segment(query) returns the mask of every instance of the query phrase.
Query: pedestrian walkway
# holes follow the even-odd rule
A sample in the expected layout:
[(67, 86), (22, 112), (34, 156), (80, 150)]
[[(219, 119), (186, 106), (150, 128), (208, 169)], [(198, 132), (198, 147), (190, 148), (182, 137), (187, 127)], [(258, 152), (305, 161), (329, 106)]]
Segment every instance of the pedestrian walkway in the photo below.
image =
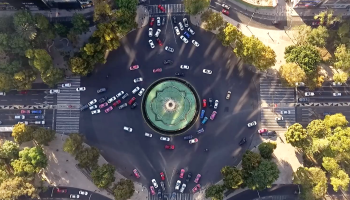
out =
[(176, 13), (184, 13), (185, 11), (184, 5), (182, 4), (165, 4), (160, 6), (164, 6), (165, 12), (161, 11), (158, 7), (158, 5), (152, 5), (148, 6), (148, 10), (150, 15), (159, 14)]
[[(173, 200), (193, 200), (193, 194), (189, 193), (176, 193), (176, 198)], [(159, 200), (158, 196), (156, 195), (158, 194), (153, 195), (149, 193), (148, 198), (150, 200)], [(170, 198), (172, 194), (170, 193), (163, 193), (162, 196), (163, 198), (161, 199), (165, 199), (170, 200)], [(157, 194), (157, 191), (156, 192)]]

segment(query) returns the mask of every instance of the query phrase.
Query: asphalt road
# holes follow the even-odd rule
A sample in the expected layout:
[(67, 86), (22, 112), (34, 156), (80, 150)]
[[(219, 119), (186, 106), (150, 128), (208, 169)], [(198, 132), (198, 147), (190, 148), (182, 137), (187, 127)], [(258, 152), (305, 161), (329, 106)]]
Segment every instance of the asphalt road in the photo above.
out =
[[(318, 88), (309, 92), (314, 92), (314, 96), (306, 96), (311, 100), (308, 102), (331, 102), (329, 103), (338, 102), (350, 102), (350, 87), (346, 85), (344, 86), (324, 86), (320, 88)], [(306, 97), (304, 93), (309, 91), (309, 89), (305, 87), (298, 87), (298, 97)], [(333, 96), (333, 93), (339, 93), (340, 91), (341, 95), (342, 96)]]
[(313, 120), (318, 119), (324, 119), (325, 115), (327, 114), (331, 114), (342, 113), (349, 121), (350, 117), (350, 110), (347, 109), (347, 107), (339, 106), (340, 107), (334, 106), (323, 106), (319, 107), (315, 106), (309, 107), (296, 107), (296, 122), (306, 126), (307, 124)]
[(48, 92), (50, 90), (42, 89), (35, 89), (33, 90), (19, 91), (13, 90), (6, 92), (6, 96), (0, 96), (0, 105), (37, 105), (48, 104), (52, 105), (56, 104), (56, 99), (55, 95), (49, 95)]
[[(21, 114), (21, 110), (0, 110), (0, 120), (2, 123), (1, 127), (2, 126), (7, 126), (5, 127), (11, 126), (16, 124), (20, 121), (27, 121), (29, 124), (34, 125), (35, 123), (35, 121), (44, 121), (41, 119), (35, 119), (35, 116), (41, 115), (45, 115), (44, 116), (45, 125), (38, 125), (38, 126), (51, 128), (52, 130), (53, 118), (53, 110), (44, 109), (40, 111), (42, 111), (42, 114)], [(25, 119), (15, 119), (16, 114), (17, 115), (24, 115), (25, 117)]]
[[(197, 48), (190, 42), (185, 45), (173, 31), (173, 25), (169, 18), (163, 28), (160, 37), (164, 44), (162, 48), (157, 44), (153, 36), (152, 39), (156, 45), (156, 49), (151, 49), (148, 43), (148, 27), (133, 31), (121, 40), (121, 45), (117, 50), (110, 53), (106, 64), (97, 67), (95, 72), (89, 77), (83, 77), (81, 84), (90, 89), (81, 94), (81, 104), (85, 104), (94, 98), (98, 99), (104, 96), (110, 97), (123, 90), (131, 95), (121, 102), (127, 102), (132, 96), (131, 91), (137, 86), (146, 89), (151, 83), (160, 78), (174, 76), (175, 72), (184, 72), (186, 77), (182, 77), (194, 86), (201, 98), (211, 98), (220, 100), (217, 117), (214, 121), (209, 120), (205, 127), (205, 132), (199, 136), (194, 132), (201, 127), (199, 121), (184, 135), (191, 134), (199, 138), (199, 143), (192, 145), (183, 140), (183, 135), (171, 138), (170, 144), (174, 144), (176, 149), (172, 151), (165, 151), (164, 146), (169, 142), (163, 142), (159, 140), (160, 135), (153, 132), (143, 120), (140, 107), (132, 111), (129, 107), (122, 110), (115, 109), (107, 114), (103, 112), (97, 115), (91, 115), (89, 111), (82, 112), (80, 123), (80, 132), (85, 135), (88, 143), (101, 149), (103, 155), (110, 163), (114, 164), (123, 175), (134, 180), (132, 169), (137, 168), (141, 174), (140, 182), (148, 187), (151, 183), (151, 179), (155, 178), (159, 182), (159, 172), (164, 171), (166, 178), (166, 187), (173, 189), (178, 176), (176, 172), (182, 168), (192, 172), (194, 176), (199, 173), (203, 175), (200, 184), (213, 183), (221, 180), (220, 169), (226, 165), (234, 165), (238, 163), (256, 129), (257, 128), (248, 129), (246, 123), (255, 120), (260, 116), (257, 104), (258, 94), (254, 82), (258, 79), (257, 75), (243, 68), (235, 67), (237, 59), (229, 48), (224, 48), (212, 33), (203, 30), (191, 25), (196, 33), (193, 37), (201, 45)], [(163, 66), (163, 59), (174, 59), (174, 65)], [(109, 90), (104, 94), (97, 94), (95, 90), (104, 86)], [(167, 44), (175, 49), (175, 53), (170, 53), (163, 50)], [(239, 147), (238, 142), (245, 136), (248, 141), (246, 145)], [(133, 133), (123, 132), (123, 126), (133, 127)], [(207, 75), (202, 73), (203, 68), (213, 70), (213, 75)], [(135, 64), (141, 65), (139, 70), (130, 71), (129, 67)], [(143, 77), (144, 81), (137, 84), (133, 83), (133, 78)], [(182, 63), (190, 66), (190, 70), (179, 70)], [(152, 73), (152, 69), (162, 67), (164, 72), (158, 73)], [(228, 90), (232, 92), (231, 100), (224, 99)], [(153, 133), (153, 138), (144, 137), (145, 132)], [(193, 178), (186, 191), (194, 187)], [(141, 98), (136, 94), (136, 100), (140, 106)], [(206, 109), (207, 117), (213, 109)], [(204, 152), (205, 147), (209, 149), (209, 153)], [(111, 74), (109, 78), (105, 78), (107, 74)], [(178, 17), (178, 21), (183, 20)]]

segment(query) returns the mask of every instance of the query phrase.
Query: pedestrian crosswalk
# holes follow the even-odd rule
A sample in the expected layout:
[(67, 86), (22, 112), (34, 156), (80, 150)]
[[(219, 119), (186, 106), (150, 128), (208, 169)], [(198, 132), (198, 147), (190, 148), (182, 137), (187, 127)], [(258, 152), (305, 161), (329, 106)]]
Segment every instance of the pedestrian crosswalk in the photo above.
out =
[(164, 4), (160, 6), (163, 6), (165, 10), (165, 12), (161, 11), (158, 7), (158, 5), (149, 5), (148, 7), (149, 13), (150, 15), (155, 14), (178, 13), (184, 13), (185, 11), (184, 5), (182, 4)]
[[(173, 200), (189, 200), (193, 200), (193, 194), (189, 193), (176, 193), (176, 198)], [(173, 194), (169, 193), (164, 193), (163, 192), (161, 200), (162, 199), (168, 200), (172, 200), (174, 199), (171, 199), (171, 195)], [(150, 192), (149, 195), (148, 199), (151, 200), (159, 200), (158, 196), (156, 195), (158, 194), (152, 195)]]
[(57, 100), (56, 121), (56, 132), (61, 133), (69, 134), (70, 133), (79, 133), (80, 103), (80, 92), (76, 92), (76, 88), (80, 87), (80, 77), (70, 77), (66, 78), (64, 83), (71, 83), (71, 87), (62, 87), (62, 83), (58, 85), (58, 89), (60, 89), (60, 93), (57, 94)]

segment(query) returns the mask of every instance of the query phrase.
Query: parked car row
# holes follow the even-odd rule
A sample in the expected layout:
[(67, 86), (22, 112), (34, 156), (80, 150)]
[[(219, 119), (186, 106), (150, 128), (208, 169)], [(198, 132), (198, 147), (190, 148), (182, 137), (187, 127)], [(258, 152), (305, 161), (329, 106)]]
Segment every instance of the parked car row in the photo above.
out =
[[(42, 114), (42, 110), (22, 110), (20, 111), (21, 115), (16, 115), (15, 114), (14, 119), (19, 120), (32, 119), (33, 117), (36, 121), (32, 122), (35, 124), (39, 125), (43, 125), (45, 124), (44, 115), (40, 115)], [(18, 124), (23, 124), (28, 125), (29, 123), (29, 121), (18, 121)], [(31, 115), (33, 114), (40, 114), (38, 115)]]
[[(71, 194), (70, 193), (69, 198), (74, 199), (79, 199), (81, 195), (82, 196), (86, 196), (90, 193), (88, 191), (80, 190), (78, 193), (80, 194)], [(54, 191), (56, 192), (54, 193), (65, 194), (68, 192), (68, 188), (60, 188), (56, 187)]]
[[(53, 94), (57, 94), (61, 92), (60, 89), (52, 89), (48, 91), (50, 92), (48, 93)], [(63, 88), (70, 88), (72, 86), (71, 83), (64, 83), (60, 86)], [(86, 91), (86, 87), (79, 87), (75, 89), (78, 93), (79, 92)]]

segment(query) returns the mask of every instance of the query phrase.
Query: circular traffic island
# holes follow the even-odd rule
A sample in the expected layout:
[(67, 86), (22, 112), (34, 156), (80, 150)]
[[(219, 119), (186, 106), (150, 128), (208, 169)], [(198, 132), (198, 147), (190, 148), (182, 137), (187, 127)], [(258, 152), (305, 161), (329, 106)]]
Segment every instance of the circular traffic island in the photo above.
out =
[(178, 135), (188, 130), (197, 120), (200, 107), (200, 100), (194, 88), (184, 80), (176, 78), (165, 78), (158, 80), (151, 84), (145, 93), (142, 103), (142, 111), (144, 119), (151, 128), (157, 132), (168, 135)]

